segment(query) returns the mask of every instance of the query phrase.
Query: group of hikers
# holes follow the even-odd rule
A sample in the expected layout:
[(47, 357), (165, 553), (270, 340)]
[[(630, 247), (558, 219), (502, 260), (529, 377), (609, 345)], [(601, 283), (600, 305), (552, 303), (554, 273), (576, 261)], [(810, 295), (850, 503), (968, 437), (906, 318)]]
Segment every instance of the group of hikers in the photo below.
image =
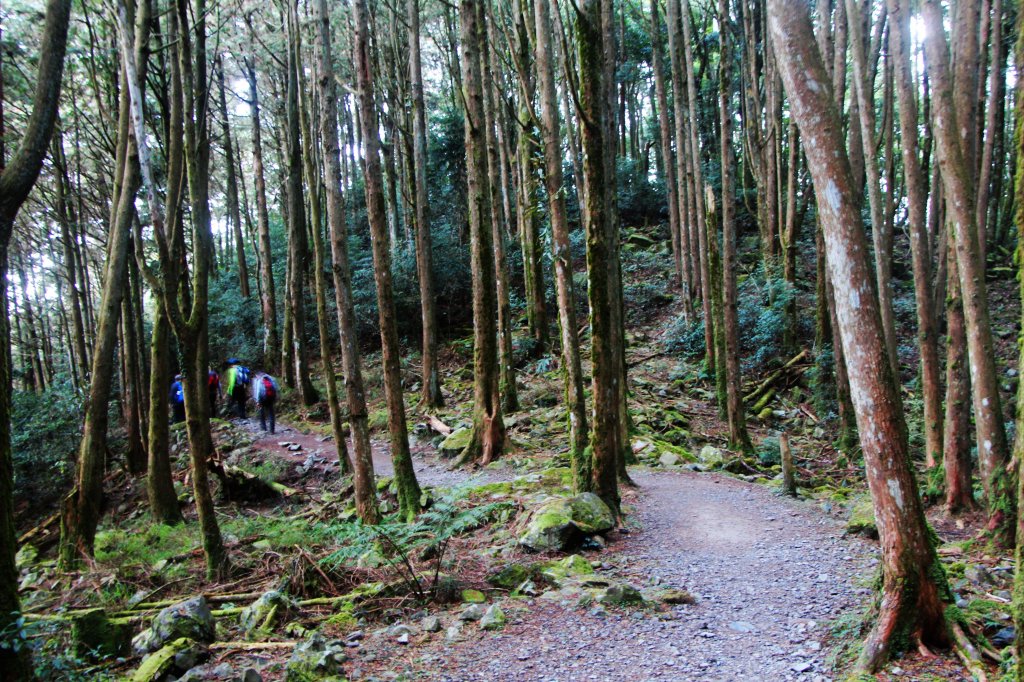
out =
[[(207, 388), (211, 415), (217, 415), (218, 404), (222, 398), (227, 399), (223, 409), (225, 415), (245, 419), (247, 403), (250, 395), (259, 410), (261, 430), (275, 433), (275, 405), (279, 389), (276, 380), (270, 375), (264, 372), (254, 373), (237, 358), (229, 358), (221, 367), (221, 373), (209, 368), (207, 379)], [(177, 374), (171, 387), (170, 400), (173, 424), (185, 421), (184, 379), (183, 375)]]

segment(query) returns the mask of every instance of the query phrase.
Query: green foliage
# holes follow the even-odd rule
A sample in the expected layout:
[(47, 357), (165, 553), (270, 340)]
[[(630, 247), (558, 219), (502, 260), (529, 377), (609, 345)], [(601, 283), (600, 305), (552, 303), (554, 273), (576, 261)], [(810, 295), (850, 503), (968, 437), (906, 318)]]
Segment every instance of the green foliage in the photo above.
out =
[(109, 563), (125, 566), (136, 564), (150, 566), (160, 561), (183, 554), (199, 546), (198, 527), (182, 524), (171, 526), (149, 522), (144, 528), (133, 527), (113, 528), (100, 531), (96, 536), (95, 557), (98, 563)]
[(769, 466), (781, 464), (781, 451), (779, 437), (766, 437), (762, 442), (756, 453), (757, 458), (761, 465), (765, 466)]
[(20, 651), (27, 647), (31, 650), (35, 679), (39, 682), (105, 682), (117, 679), (117, 676), (102, 670), (102, 666), (96, 666), (93, 662), (84, 660), (76, 655), (74, 646), (69, 645), (67, 631), (61, 632), (62, 625), (61, 621), (48, 621), (26, 622), (24, 618), (19, 618), (0, 632), (0, 649), (10, 649)]
[[(328, 525), (313, 530), (314, 537), (318, 536), (339, 548), (322, 560), (325, 565), (333, 569), (360, 561), (366, 561), (367, 557), (379, 557), (386, 564), (420, 601), (424, 603), (437, 598), (439, 572), (449, 543), (455, 537), (480, 527), (511, 507), (511, 502), (503, 501), (467, 507), (463, 504), (474, 489), (471, 485), (462, 485), (433, 500), (430, 508), (422, 513), (412, 523), (402, 523), (398, 514), (387, 517), (379, 525), (366, 525), (358, 521)], [(416, 568), (414, 555), (428, 559), (432, 565), (426, 575)]]
[(617, 197), (619, 213), (623, 224), (628, 225), (644, 224), (662, 222), (667, 200), (664, 184), (653, 182), (643, 166), (642, 159), (633, 159), (626, 157), (618, 157), (616, 167), (618, 191)]
[[(796, 294), (793, 288), (781, 278), (772, 278), (765, 281), (763, 270), (759, 269), (744, 279), (738, 289), (738, 321), (742, 370), (746, 374), (755, 374), (768, 368), (773, 361), (783, 361), (783, 341), (786, 318), (786, 307)], [(704, 351), (704, 323), (701, 317), (686, 325), (681, 315), (675, 322), (667, 335), (666, 350), (694, 359), (701, 357)], [(811, 320), (802, 320), (799, 336), (809, 335)]]
[[(251, 364), (257, 364), (262, 357), (262, 328), (260, 303), (255, 291), (255, 282), (251, 275), (252, 297), (244, 299), (239, 288), (237, 276), (222, 272), (220, 277), (211, 278), (209, 293), (209, 331), (210, 361), (214, 368), (229, 357), (236, 356)], [(274, 266), (283, 269), (283, 263), (279, 265)]]
[(23, 391), (13, 391), (11, 425), (15, 480), (18, 501), (28, 502), (30, 513), (53, 508), (57, 500), (69, 487), (74, 474), (75, 459), (84, 415), (82, 397), (68, 382), (55, 385), (42, 394)]

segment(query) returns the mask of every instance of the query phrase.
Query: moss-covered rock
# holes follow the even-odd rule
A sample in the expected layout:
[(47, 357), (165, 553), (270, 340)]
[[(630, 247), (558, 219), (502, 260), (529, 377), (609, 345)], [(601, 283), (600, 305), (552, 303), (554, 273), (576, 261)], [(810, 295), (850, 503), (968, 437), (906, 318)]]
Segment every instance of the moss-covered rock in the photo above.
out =
[(492, 604), (486, 611), (480, 621), (480, 627), (484, 630), (499, 630), (503, 628), (506, 622), (506, 616), (498, 604)]
[(626, 584), (615, 583), (597, 593), (596, 597), (596, 601), (603, 604), (624, 605), (633, 605), (643, 603), (644, 599), (642, 594), (633, 586)]
[(340, 642), (333, 642), (329, 643), (318, 633), (314, 633), (311, 637), (296, 646), (286, 666), (285, 682), (322, 682), (326, 680), (343, 680), (341, 664), (348, 660), (344, 645)]
[[(131, 682), (158, 682), (173, 674), (180, 674), (206, 656), (206, 649), (192, 639), (182, 637), (168, 643), (144, 658), (139, 667), (130, 678)], [(189, 665), (181, 665), (181, 661), (188, 661)]]
[(533, 573), (532, 568), (521, 564), (512, 563), (505, 566), (499, 570), (488, 575), (486, 579), (488, 583), (496, 587), (508, 590), (512, 590), (517, 588), (532, 577)]
[(276, 590), (272, 590), (263, 594), (254, 602), (243, 610), (239, 616), (239, 622), (247, 637), (253, 638), (272, 629), (274, 622), (286, 612), (291, 606), (291, 602), (285, 594)]
[(711, 445), (705, 445), (700, 451), (698, 455), (698, 459), (701, 464), (709, 468), (716, 468), (722, 466), (725, 460), (724, 456), (720, 449)]
[(76, 614), (72, 620), (72, 635), (77, 655), (81, 657), (92, 656), (98, 658), (123, 656), (130, 652), (133, 630), (130, 624), (110, 620), (103, 608), (94, 608)]
[(445, 438), (440, 444), (438, 448), (442, 455), (449, 456), (455, 456), (462, 452), (470, 443), (472, 436), (472, 429), (468, 428), (459, 428), (454, 431)]
[(847, 534), (859, 534), (874, 539), (878, 539), (878, 533), (872, 501), (869, 494), (862, 494), (853, 499), (850, 505), (849, 515), (846, 527)]
[(464, 589), (461, 594), (462, 600), (465, 603), (477, 604), (486, 602), (486, 597), (483, 592), (473, 589)]
[(589, 561), (579, 555), (574, 554), (559, 560), (543, 563), (540, 570), (542, 576), (559, 587), (569, 579), (578, 579), (585, 576), (592, 576), (595, 572)]
[(615, 518), (611, 510), (599, 497), (592, 493), (583, 493), (571, 498), (559, 498), (546, 503), (534, 512), (524, 534), (520, 539), (521, 544), (535, 551), (545, 551), (566, 550), (586, 536), (610, 530), (615, 526)]
[(215, 635), (215, 622), (206, 600), (202, 595), (168, 607), (159, 612), (148, 629), (142, 632), (132, 640), (133, 649), (140, 654), (152, 652), (179, 638), (186, 638), (201, 642), (213, 642)]

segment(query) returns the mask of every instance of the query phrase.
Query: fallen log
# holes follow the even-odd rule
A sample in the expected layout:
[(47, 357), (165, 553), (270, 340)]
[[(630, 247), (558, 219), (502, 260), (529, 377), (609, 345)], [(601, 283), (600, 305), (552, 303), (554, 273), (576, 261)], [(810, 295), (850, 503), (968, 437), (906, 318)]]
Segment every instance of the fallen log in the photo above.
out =
[(786, 374), (792, 368), (803, 360), (807, 358), (807, 350), (803, 349), (795, 356), (778, 369), (774, 371), (744, 397), (744, 401), (749, 404), (757, 400), (760, 395)]
[(438, 418), (431, 414), (427, 414), (427, 423), (430, 429), (443, 436), (447, 436), (452, 433), (453, 429), (447, 425)]

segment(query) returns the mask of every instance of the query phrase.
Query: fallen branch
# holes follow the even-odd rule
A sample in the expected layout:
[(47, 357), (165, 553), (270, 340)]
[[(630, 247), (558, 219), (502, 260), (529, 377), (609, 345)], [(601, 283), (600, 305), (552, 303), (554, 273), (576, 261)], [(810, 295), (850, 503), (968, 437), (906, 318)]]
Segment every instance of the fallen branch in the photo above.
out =
[(805, 348), (781, 367), (773, 372), (752, 390), (748, 392), (744, 398), (744, 402), (749, 404), (754, 402), (771, 386), (785, 375), (792, 368), (807, 357), (807, 351)]
[(261, 650), (290, 649), (295, 647), (300, 642), (296, 641), (264, 642), (230, 641), (232, 642), (216, 642), (212, 643), (207, 647), (211, 650), (233, 650), (250, 651)]
[(438, 418), (431, 414), (427, 414), (427, 423), (430, 429), (443, 436), (447, 436), (451, 434), (453, 430), (450, 426), (447, 425)]

